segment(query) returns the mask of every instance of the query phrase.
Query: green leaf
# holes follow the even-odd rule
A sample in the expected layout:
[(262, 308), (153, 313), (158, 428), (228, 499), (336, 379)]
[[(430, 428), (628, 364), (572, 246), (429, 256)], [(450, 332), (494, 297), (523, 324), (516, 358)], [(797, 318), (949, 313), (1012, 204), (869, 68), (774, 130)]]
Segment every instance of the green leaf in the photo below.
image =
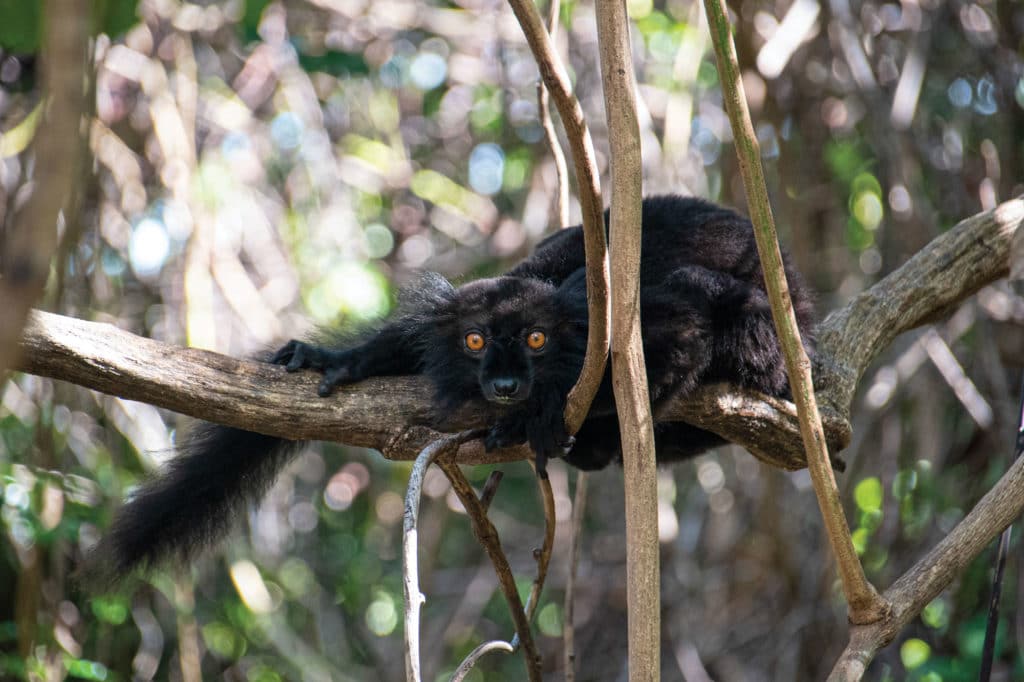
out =
[(539, 610), (537, 617), (537, 626), (541, 633), (549, 637), (556, 637), (561, 636), (563, 625), (563, 617), (561, 608), (556, 604), (552, 603), (548, 603)]
[(254, 41), (259, 39), (258, 28), (264, 10), (269, 3), (269, 0), (245, 0), (245, 8), (242, 20), (240, 24), (245, 41)]
[(101, 621), (115, 625), (120, 625), (126, 621), (128, 614), (128, 602), (126, 597), (116, 595), (95, 598), (91, 600), (91, 608), (95, 616)]
[(859, 509), (865, 512), (880, 510), (883, 496), (883, 490), (880, 480), (876, 477), (869, 477), (859, 482), (854, 491), (854, 499)]
[(17, 155), (23, 152), (31, 142), (39, 125), (43, 108), (42, 99), (23, 120), (5, 133), (0, 134), (0, 158), (6, 158)]
[(944, 628), (949, 622), (949, 608), (944, 599), (940, 597), (929, 603), (923, 610), (921, 614), (921, 620), (928, 626), (932, 628)]
[(369, 67), (361, 53), (353, 53), (330, 50), (322, 54), (316, 55), (300, 54), (299, 59), (300, 66), (307, 72), (323, 72), (335, 76), (365, 75), (369, 73)]
[(905, 640), (900, 649), (900, 657), (905, 669), (912, 670), (921, 666), (928, 660), (931, 654), (930, 646), (922, 640), (915, 638)]
[[(44, 14), (41, 0), (0, 0), (0, 48), (16, 53), (38, 53), (41, 43)], [(94, 6), (92, 34), (101, 33), (116, 37), (124, 33), (138, 22), (137, 5), (139, 0), (98, 0)]]
[(64, 662), (70, 677), (75, 677), (80, 679), (101, 681), (109, 679), (109, 672), (105, 665), (98, 662), (81, 659), (74, 659), (67, 657)]
[(8, 51), (18, 53), (33, 53), (38, 51), (41, 38), (42, 12), (42, 5), (41, 0), (0, 0), (0, 47)]
[(865, 528), (859, 528), (851, 533), (851, 539), (855, 550), (858, 555), (861, 556), (865, 553), (870, 534)]
[(137, 10), (138, 0), (101, 0), (95, 4), (95, 24), (97, 32), (104, 33), (112, 37), (118, 37), (137, 24), (139, 20)]
[(898, 472), (894, 478), (892, 485), (892, 493), (894, 497), (901, 500), (911, 494), (917, 487), (917, 472), (913, 469), (905, 469)]

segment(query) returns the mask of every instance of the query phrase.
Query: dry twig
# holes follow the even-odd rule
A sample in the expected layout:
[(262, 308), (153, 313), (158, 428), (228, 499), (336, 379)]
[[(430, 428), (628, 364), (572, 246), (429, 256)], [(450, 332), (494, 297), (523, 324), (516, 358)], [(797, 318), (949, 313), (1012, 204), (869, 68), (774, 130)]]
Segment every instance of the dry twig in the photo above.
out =
[[(556, 524), (555, 504), (550, 479), (538, 477), (538, 486), (541, 496), (545, 519), (545, 532), (542, 547), (534, 550), (534, 556), (537, 563), (537, 575), (532, 584), (526, 605), (527, 620), (531, 622), (536, 611), (546, 578), (547, 572), (553, 549)], [(512, 640), (513, 646), (518, 646), (518, 634)]]
[(561, 117), (573, 157), (581, 206), (586, 256), (586, 283), (589, 321), (587, 351), (580, 377), (568, 396), (565, 417), (567, 432), (575, 435), (584, 421), (604, 375), (609, 345), (609, 308), (608, 301), (609, 281), (608, 260), (599, 177), (592, 140), (579, 102), (572, 94), (568, 76), (556, 52), (540, 14), (532, 0), (509, 0), (537, 63), (544, 83), (550, 92)]
[(425, 599), (419, 589), (418, 576), (417, 525), (423, 481), (427, 470), (437, 457), (455, 450), (459, 444), (476, 435), (472, 432), (465, 432), (437, 439), (425, 447), (415, 461), (407, 488), (403, 518), (403, 586), (405, 609), (405, 665), (407, 682), (421, 682), (419, 646), (419, 610)]
[(583, 520), (585, 511), (588, 475), (584, 470), (577, 473), (572, 512), (572, 534), (567, 561), (568, 565), (568, 574), (564, 597), (563, 651), (566, 682), (575, 682), (574, 609), (574, 597)]
[(807, 454), (808, 466), (831, 546), (836, 559), (849, 609), (849, 617), (853, 623), (868, 623), (881, 619), (888, 607), (866, 578), (854, 547), (835, 481), (811, 375), (811, 365), (802, 344), (789, 292), (760, 159), (760, 150), (747, 107), (726, 9), (722, 0), (704, 0), (726, 107), (732, 128), (743, 181), (774, 322), (784, 355), (791, 389), (797, 406), (802, 438)]
[(448, 478), (468, 515), (475, 535), (478, 541), (484, 548), (492, 562), (503, 593), (509, 606), (518, 637), (523, 649), (528, 676), (531, 682), (537, 682), (541, 679), (540, 662), (530, 628), (529, 622), (517, 589), (511, 569), (502, 549), (497, 531), (487, 516), (470, 484), (461, 471), (458, 464), (448, 461), (441, 461), (439, 465)]
[(514, 648), (512, 644), (501, 640), (494, 640), (478, 645), (460, 664), (453, 675), (451, 682), (462, 682), (472, 669), (478, 660), (491, 651), (501, 651), (505, 653), (514, 653)]
[(625, 495), (625, 516), (629, 671), (629, 680), (660, 680), (660, 574), (657, 506), (657, 474), (653, 426), (640, 324), (640, 287), (642, 164), (628, 21), (623, 0), (596, 0), (596, 10), (602, 81), (609, 133), (612, 179), (610, 222), (612, 297), (612, 381), (620, 429)]

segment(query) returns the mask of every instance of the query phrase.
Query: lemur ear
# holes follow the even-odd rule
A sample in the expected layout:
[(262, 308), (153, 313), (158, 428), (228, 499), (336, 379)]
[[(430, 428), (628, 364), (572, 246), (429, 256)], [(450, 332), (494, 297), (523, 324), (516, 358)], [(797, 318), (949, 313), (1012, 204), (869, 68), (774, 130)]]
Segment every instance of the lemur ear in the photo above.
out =
[(399, 308), (404, 311), (418, 313), (444, 306), (454, 301), (456, 289), (447, 279), (438, 273), (426, 272), (421, 275), (412, 282), (403, 287), (398, 296)]
[(587, 318), (587, 310), (586, 279), (584, 268), (580, 268), (561, 283), (555, 292), (555, 300), (562, 309), (566, 316)]

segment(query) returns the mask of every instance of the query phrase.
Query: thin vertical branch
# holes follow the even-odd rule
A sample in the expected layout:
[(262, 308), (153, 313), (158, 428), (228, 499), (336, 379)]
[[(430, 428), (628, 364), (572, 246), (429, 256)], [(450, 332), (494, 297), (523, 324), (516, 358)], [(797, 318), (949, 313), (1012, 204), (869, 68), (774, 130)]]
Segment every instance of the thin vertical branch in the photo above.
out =
[[(992, 581), (992, 587), (979, 678), (979, 682), (989, 682), (995, 651), (995, 641), (998, 628), (1000, 603), (1004, 568), (1009, 549), (1012, 531), (1012, 526), (1008, 526), (1001, 534), (996, 554), (994, 575)], [(1020, 459), (1024, 454), (1024, 381), (1022, 381), (1018, 413), (1018, 428), (1015, 435), (1013, 461)]]
[(856, 624), (870, 623), (881, 619), (890, 607), (867, 580), (855, 551), (832, 471), (811, 377), (811, 366), (802, 344), (791, 301), (760, 161), (760, 151), (747, 108), (728, 17), (722, 0), (704, 0), (724, 98), (734, 137), (742, 175), (773, 318), (784, 355), (791, 389), (797, 409), (810, 472), (849, 607), (849, 619)]
[[(545, 139), (555, 164), (557, 185), (556, 206), (557, 228), (567, 227), (569, 223), (569, 188), (567, 163), (556, 133), (549, 107), (549, 93), (542, 80), (537, 86), (538, 110), (540, 123), (545, 135)], [(556, 43), (559, 24), (560, 0), (550, 0), (548, 9), (547, 26), (548, 34), (553, 45)]]
[(483, 547), (494, 565), (501, 589), (508, 603), (519, 640), (522, 644), (528, 676), (531, 682), (540, 682), (541, 676), (539, 658), (522, 601), (519, 596), (511, 569), (501, 547), (500, 540), (497, 531), (487, 516), (471, 486), (456, 462), (444, 461), (438, 464), (448, 478), (468, 515), (476, 538)]
[(640, 283), (642, 171), (640, 137), (635, 95), (628, 22), (624, 0), (597, 0), (596, 10), (603, 91), (608, 122), (612, 178), (610, 233), (612, 265), (612, 378), (622, 442), (626, 523), (629, 680), (656, 680), (660, 678), (660, 578), (657, 509), (657, 482), (653, 427), (640, 325)]
[(585, 510), (587, 491), (588, 474), (581, 470), (577, 475), (572, 511), (571, 536), (567, 561), (568, 565), (568, 573), (563, 610), (564, 614), (563, 635), (564, 666), (566, 682), (575, 682), (574, 612), (574, 600), (582, 527)]
[[(537, 576), (532, 584), (526, 605), (527, 622), (531, 622), (536, 611), (546, 578), (548, 568), (553, 549), (556, 524), (556, 518), (554, 498), (550, 481), (547, 477), (537, 477), (538, 486), (542, 500), (545, 518), (545, 532), (542, 547), (534, 549), (534, 556), (537, 563)], [(512, 641), (513, 646), (519, 646), (518, 635), (515, 635)]]

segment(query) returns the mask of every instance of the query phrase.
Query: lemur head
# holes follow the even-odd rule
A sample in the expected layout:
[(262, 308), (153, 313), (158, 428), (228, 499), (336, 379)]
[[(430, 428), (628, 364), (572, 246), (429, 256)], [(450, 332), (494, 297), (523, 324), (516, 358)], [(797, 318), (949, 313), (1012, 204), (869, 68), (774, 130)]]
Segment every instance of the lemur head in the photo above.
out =
[(450, 403), (481, 397), (492, 403), (507, 405), (523, 403), (535, 392), (538, 382), (568, 373), (574, 378), (579, 372), (585, 347), (585, 330), (581, 349), (577, 298), (564, 284), (560, 287), (539, 280), (509, 277), (499, 277), (474, 281), (450, 290), (445, 303), (436, 307), (439, 337), (424, 339), (425, 373), (432, 378), (441, 398)]

